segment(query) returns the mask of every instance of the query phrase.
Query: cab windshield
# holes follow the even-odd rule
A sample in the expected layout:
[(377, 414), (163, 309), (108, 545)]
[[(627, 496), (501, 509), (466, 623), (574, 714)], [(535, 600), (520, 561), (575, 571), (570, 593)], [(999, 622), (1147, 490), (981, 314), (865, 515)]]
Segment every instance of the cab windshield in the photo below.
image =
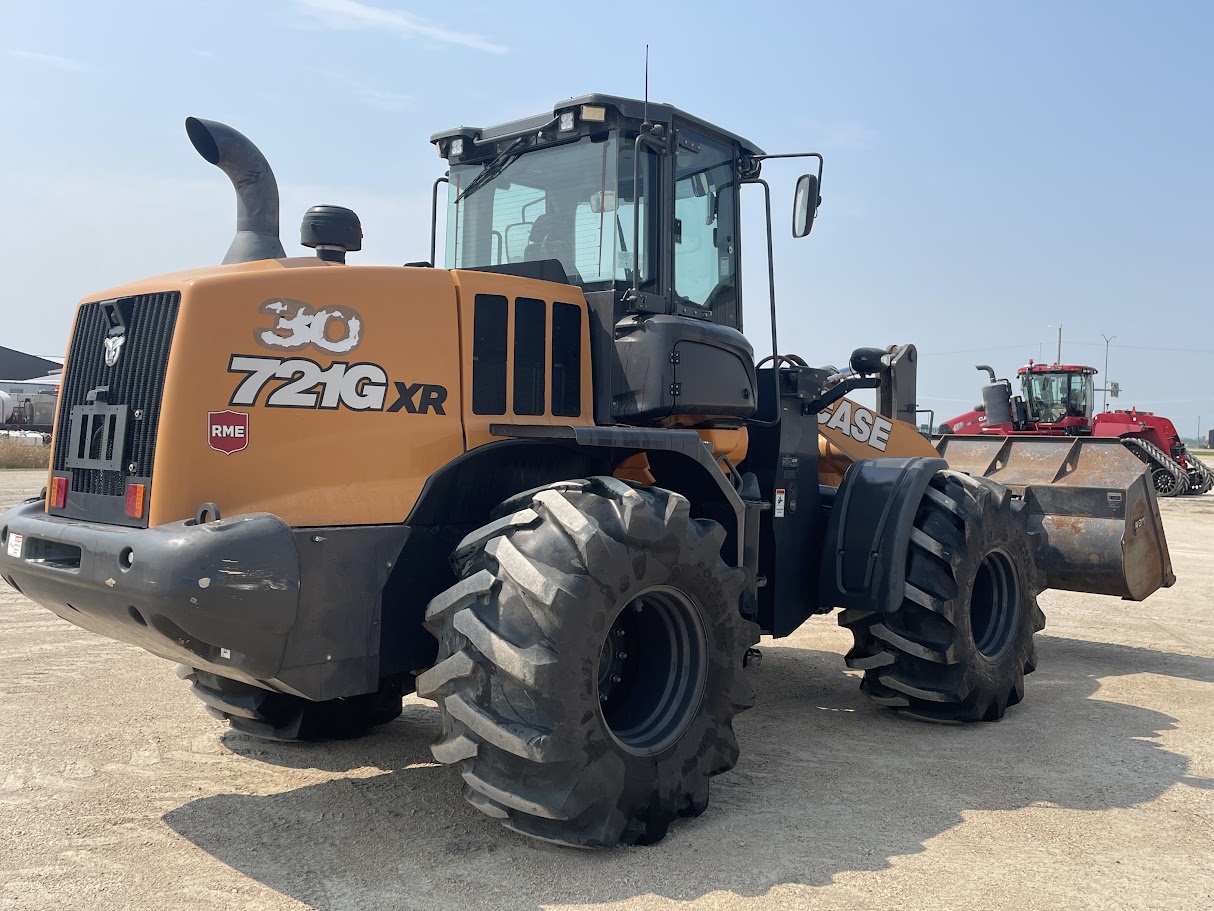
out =
[(1046, 423), (1054, 423), (1068, 416), (1089, 418), (1092, 399), (1092, 376), (1072, 373), (1030, 373), (1024, 377), (1024, 390), (1030, 413), (1034, 420)]
[(634, 250), (634, 232), (632, 143), (621, 144), (615, 132), (505, 156), (496, 163), (457, 164), (451, 167), (447, 219), (446, 268), (472, 268), (556, 259), (571, 282), (584, 286), (610, 287), (617, 282), (630, 284), (639, 261), (642, 284), (650, 279), (651, 263), (648, 189), (654, 179), (652, 164), (645, 162), (641, 172), (640, 257)]

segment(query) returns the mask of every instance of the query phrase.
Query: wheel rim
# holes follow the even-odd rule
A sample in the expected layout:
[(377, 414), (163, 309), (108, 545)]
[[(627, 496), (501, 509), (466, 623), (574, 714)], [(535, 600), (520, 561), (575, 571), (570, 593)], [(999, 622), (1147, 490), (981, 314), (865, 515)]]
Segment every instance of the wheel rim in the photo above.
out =
[(1177, 479), (1169, 472), (1164, 469), (1159, 469), (1154, 472), (1153, 477), (1154, 485), (1158, 494), (1167, 495), (1174, 491), (1177, 485)]
[(625, 750), (638, 756), (650, 756), (662, 752), (679, 740), (693, 720), (702, 702), (708, 667), (707, 637), (699, 611), (688, 596), (674, 588), (662, 586), (645, 590), (627, 602), (608, 629), (597, 663), (596, 692), (605, 724), (614, 740)]
[(996, 660), (1005, 654), (1013, 641), (1019, 614), (1019, 581), (1012, 562), (1008, 555), (1001, 550), (993, 550), (985, 556), (976, 574), (970, 601), (970, 617), (972, 633), (978, 652), (989, 660)]

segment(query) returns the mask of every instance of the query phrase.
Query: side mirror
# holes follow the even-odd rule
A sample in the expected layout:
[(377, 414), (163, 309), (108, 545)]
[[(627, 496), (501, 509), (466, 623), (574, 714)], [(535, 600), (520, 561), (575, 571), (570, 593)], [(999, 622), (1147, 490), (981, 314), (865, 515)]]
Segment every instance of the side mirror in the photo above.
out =
[(804, 237), (810, 233), (819, 206), (821, 202), (819, 181), (816, 175), (808, 174), (800, 176), (797, 183), (794, 200), (793, 221), (793, 236), (797, 238)]

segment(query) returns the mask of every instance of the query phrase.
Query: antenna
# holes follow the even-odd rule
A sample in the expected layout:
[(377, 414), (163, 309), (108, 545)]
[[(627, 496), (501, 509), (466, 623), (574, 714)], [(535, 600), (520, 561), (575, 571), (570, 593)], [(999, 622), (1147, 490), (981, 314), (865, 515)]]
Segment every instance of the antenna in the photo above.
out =
[(649, 45), (646, 43), (645, 50), (644, 79), (644, 109), (642, 128), (648, 130), (649, 126), (648, 115), (648, 81), (649, 59)]

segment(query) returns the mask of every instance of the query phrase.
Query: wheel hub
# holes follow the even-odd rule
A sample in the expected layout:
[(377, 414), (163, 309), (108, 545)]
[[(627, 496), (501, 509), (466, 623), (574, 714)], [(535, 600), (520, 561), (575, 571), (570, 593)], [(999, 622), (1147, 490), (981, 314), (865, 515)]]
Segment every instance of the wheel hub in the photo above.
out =
[(609, 626), (596, 665), (596, 688), (600, 709), (609, 732), (619, 745), (634, 755), (647, 756), (658, 754), (677, 742), (693, 720), (702, 701), (708, 666), (707, 637), (699, 610), (686, 594), (669, 586), (657, 586), (641, 592), (626, 603)]
[(993, 661), (1003, 657), (1014, 640), (1019, 616), (1019, 581), (1010, 557), (1003, 550), (993, 550), (984, 557), (976, 575), (970, 601), (970, 618), (972, 635), (978, 651), (983, 657)]
[(1163, 469), (1154, 471), (1153, 478), (1154, 485), (1157, 493), (1165, 495), (1169, 494), (1177, 487), (1177, 479), (1169, 472)]

